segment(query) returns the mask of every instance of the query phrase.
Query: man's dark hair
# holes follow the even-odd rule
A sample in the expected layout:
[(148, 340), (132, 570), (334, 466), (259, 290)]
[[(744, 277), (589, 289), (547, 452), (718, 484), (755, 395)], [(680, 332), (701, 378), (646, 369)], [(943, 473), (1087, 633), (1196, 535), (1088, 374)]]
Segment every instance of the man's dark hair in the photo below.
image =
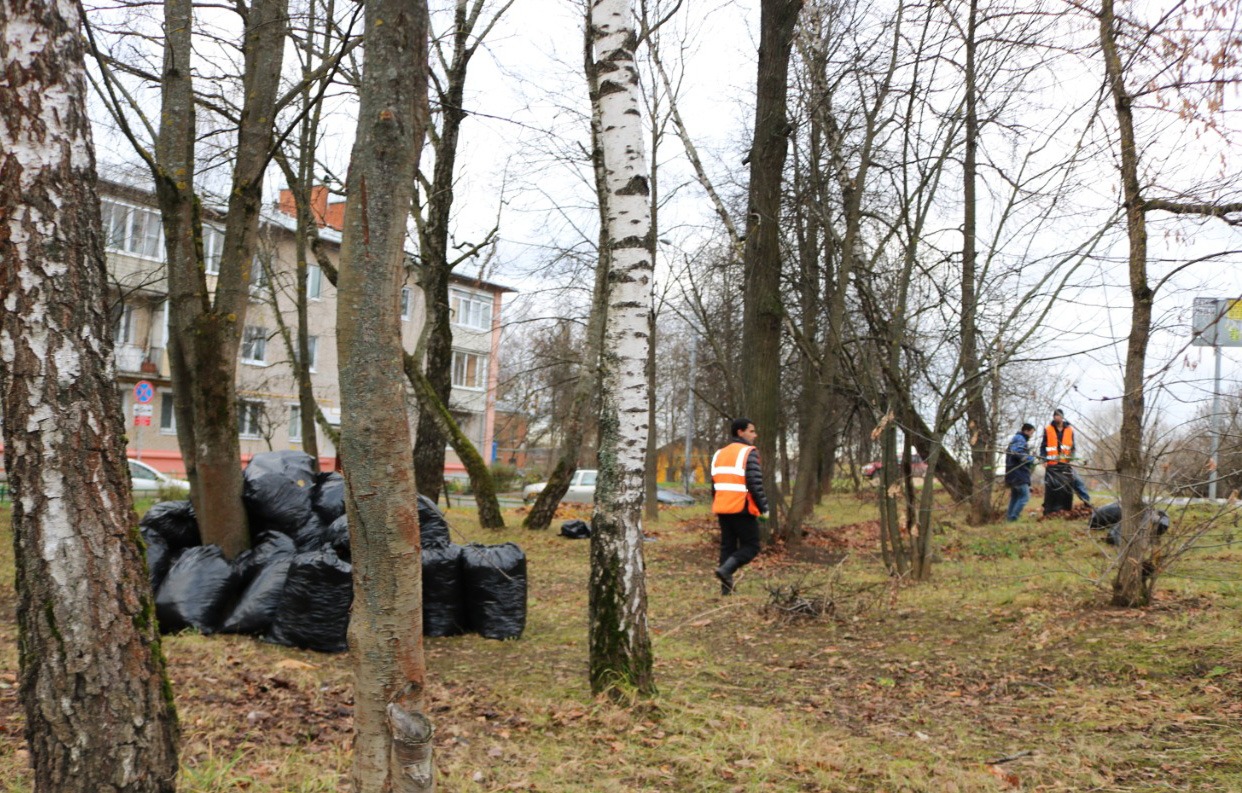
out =
[(1021, 428), (1022, 431), (1035, 430), (1035, 425), (1028, 423), (1024, 423)]
[(740, 432), (745, 430), (754, 423), (750, 419), (743, 417), (732, 419), (730, 433), (731, 437), (737, 437)]

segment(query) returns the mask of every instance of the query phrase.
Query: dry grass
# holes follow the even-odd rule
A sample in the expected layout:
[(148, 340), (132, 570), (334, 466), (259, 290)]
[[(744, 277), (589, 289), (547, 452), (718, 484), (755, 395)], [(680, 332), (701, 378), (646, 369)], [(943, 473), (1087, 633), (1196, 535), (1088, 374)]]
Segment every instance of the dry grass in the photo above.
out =
[[(700, 510), (664, 513), (645, 549), (659, 697), (621, 709), (591, 699), (586, 682), (586, 592), (588, 543), (543, 534), (481, 532), (466, 509), (449, 511), (460, 541), (518, 541), (530, 557), (529, 629), (520, 641), (494, 642), (472, 637), (427, 641), (440, 789), (447, 791), (1072, 791), (1242, 791), (1242, 589), (1237, 572), (1242, 550), (1223, 540), (1187, 561), (1187, 576), (1164, 578), (1155, 607), (1135, 612), (1113, 610), (1090, 580), (1103, 557), (1095, 534), (1060, 520), (968, 528), (961, 519), (945, 520), (934, 582), (913, 585), (888, 579), (874, 556), (874, 504), (842, 495), (828, 503), (802, 552), (761, 558), (743, 572), (735, 598), (721, 599), (713, 575), (713, 520)], [(347, 791), (351, 695), (347, 659), (279, 648), (242, 638), (181, 635), (165, 641), (184, 729), (182, 791)], [(17, 749), (20, 721), (12, 689), (0, 689), (0, 791), (27, 791), (30, 779)], [(830, 583), (833, 609), (820, 618), (788, 619), (766, 607), (770, 590)], [(0, 616), (0, 681), (16, 673), (15, 630), (10, 606)], [(4, 514), (0, 602), (11, 604), (12, 559)]]

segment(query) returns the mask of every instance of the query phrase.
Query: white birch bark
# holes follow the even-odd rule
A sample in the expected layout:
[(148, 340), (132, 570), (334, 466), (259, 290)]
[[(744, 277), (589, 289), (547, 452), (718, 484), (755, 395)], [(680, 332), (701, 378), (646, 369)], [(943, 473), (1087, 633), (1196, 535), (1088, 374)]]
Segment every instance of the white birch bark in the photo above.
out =
[(599, 126), (598, 145), (602, 149), (606, 230), (602, 237), (608, 249), (610, 293), (602, 359), (599, 470), (593, 525), (590, 606), (591, 682), (595, 693), (648, 693), (653, 690), (651, 649), (646, 618), (645, 570), (642, 549), (642, 497), (648, 427), (646, 361), (649, 342), (647, 319), (651, 304), (651, 223), (649, 189), (637, 71), (633, 57), (637, 41), (634, 11), (628, 0), (598, 0), (590, 5), (589, 32), (593, 45), (592, 94)]
[(94, 158), (87, 115), (80, 4), (75, 0), (9, 0), (0, 7), (0, 198), (0, 386), (7, 472), (14, 497), (12, 512), (21, 669), (19, 695), (24, 708), (35, 790), (62, 793), (170, 793), (175, 790), (177, 730), (154, 618), (154, 607), (133, 515), (112, 357)]

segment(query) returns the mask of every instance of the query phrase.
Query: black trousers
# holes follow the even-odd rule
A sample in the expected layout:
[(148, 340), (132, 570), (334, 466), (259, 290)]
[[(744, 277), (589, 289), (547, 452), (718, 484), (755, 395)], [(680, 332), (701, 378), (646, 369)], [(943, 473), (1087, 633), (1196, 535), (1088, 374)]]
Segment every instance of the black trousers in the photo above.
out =
[(720, 546), (720, 561), (722, 565), (731, 558), (735, 561), (736, 568), (740, 568), (754, 559), (760, 551), (760, 536), (757, 518), (747, 512), (735, 514), (721, 514), (717, 515), (721, 531)]

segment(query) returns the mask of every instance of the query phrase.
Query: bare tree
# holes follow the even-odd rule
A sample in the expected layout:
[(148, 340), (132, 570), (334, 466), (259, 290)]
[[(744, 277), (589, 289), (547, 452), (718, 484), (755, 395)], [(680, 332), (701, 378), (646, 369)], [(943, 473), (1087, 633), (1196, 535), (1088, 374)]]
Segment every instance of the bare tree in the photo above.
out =
[[(445, 417), (451, 418), (446, 409), (452, 387), (452, 336), (449, 283), (454, 269), (496, 242), (497, 227), (490, 230), (479, 243), (460, 245), (450, 252), (450, 226), (454, 205), (454, 180), (461, 130), (468, 113), (464, 105), (468, 68), (479, 47), (514, 2), (487, 3), (483, 0), (457, 0), (448, 39), (450, 46), (435, 37), (432, 47), (440, 68), (431, 70), (438, 107), (439, 126), (432, 129), (433, 167), (431, 178), (422, 180), (425, 186), (424, 205), (415, 213), (419, 234), (421, 260), (417, 280), (425, 296), (425, 371), (427, 383), (439, 400), (440, 407), (422, 400), (414, 451), (415, 469), (419, 490), (433, 500), (437, 500), (443, 480), (446, 441), (453, 432), (441, 428)], [(481, 486), (491, 485), (486, 463), (468, 467), (472, 481), (480, 477), (489, 480)], [(481, 484), (475, 483), (476, 497)]]
[[(163, 66), (156, 75), (111, 56), (92, 34), (93, 50), (104, 77), (99, 90), (115, 120), (151, 173), (162, 218), (168, 274), (170, 317), (170, 356), (179, 441), (204, 542), (219, 545), (230, 558), (250, 544), (243, 505), (236, 400), (237, 354), (250, 295), (250, 281), (257, 240), (264, 173), (271, 157), (276, 113), (293, 98), (278, 96), (287, 26), (287, 0), (257, 0), (238, 13), (242, 25), (240, 105), (233, 108), (221, 94), (211, 105), (214, 111), (235, 124), (236, 136), (219, 273), (211, 286), (203, 259), (202, 198), (196, 187), (199, 95), (195, 94), (194, 11), (192, 0), (168, 0), (164, 4)], [(142, 106), (120, 75), (159, 85), (160, 117), (158, 129), (143, 114)]]
[(804, 0), (761, 0), (760, 37), (753, 144), (749, 153), (750, 181), (745, 240), (743, 347), (749, 375), (745, 390), (744, 408), (759, 429), (757, 445), (763, 465), (765, 493), (773, 500), (769, 531), (780, 536), (783, 502), (776, 484), (777, 440), (781, 423), (781, 392), (780, 351), (783, 320), (781, 293), (782, 266), (780, 244), (781, 188), (791, 129), (787, 118), (788, 69), (794, 30)]
[[(1113, 104), (1128, 243), (1128, 279), (1132, 304), (1123, 383), (1122, 418), (1117, 464), (1122, 511), (1121, 556), (1113, 586), (1113, 604), (1129, 608), (1149, 604), (1159, 571), (1151, 558), (1152, 526), (1145, 513), (1143, 498), (1146, 468), (1143, 441), (1147, 352), (1151, 333), (1152, 307), (1159, 284), (1153, 285), (1148, 277), (1148, 214), (1154, 212), (1221, 218), (1233, 223), (1242, 223), (1242, 202), (1196, 201), (1155, 198), (1143, 177), (1143, 150), (1136, 131), (1135, 112), (1142, 96), (1182, 92), (1187, 115), (1210, 114), (1229, 83), (1237, 82), (1237, 41), (1231, 29), (1240, 9), (1235, 1), (1202, 10), (1184, 2), (1153, 25), (1117, 17), (1113, 0), (1102, 0), (1095, 14), (1099, 22), (1099, 47), (1103, 61), (1106, 91)], [(1205, 12), (1210, 21), (1220, 16), (1227, 21), (1221, 29), (1209, 22), (1196, 41), (1179, 24)], [(1140, 89), (1130, 85), (1134, 71), (1149, 70)], [(1204, 104), (1200, 108), (1190, 92), (1205, 88)]]
[(8, 476), (12, 487), (18, 624), (21, 650), (20, 692), (34, 773), (34, 789), (43, 793), (170, 793), (175, 790), (178, 730), (133, 509), (125, 457), (123, 419), (117, 402), (93, 145), (87, 115), (81, 5), (73, 1), (22, 0), (0, 6), (0, 107), (0, 274), (0, 389)]

